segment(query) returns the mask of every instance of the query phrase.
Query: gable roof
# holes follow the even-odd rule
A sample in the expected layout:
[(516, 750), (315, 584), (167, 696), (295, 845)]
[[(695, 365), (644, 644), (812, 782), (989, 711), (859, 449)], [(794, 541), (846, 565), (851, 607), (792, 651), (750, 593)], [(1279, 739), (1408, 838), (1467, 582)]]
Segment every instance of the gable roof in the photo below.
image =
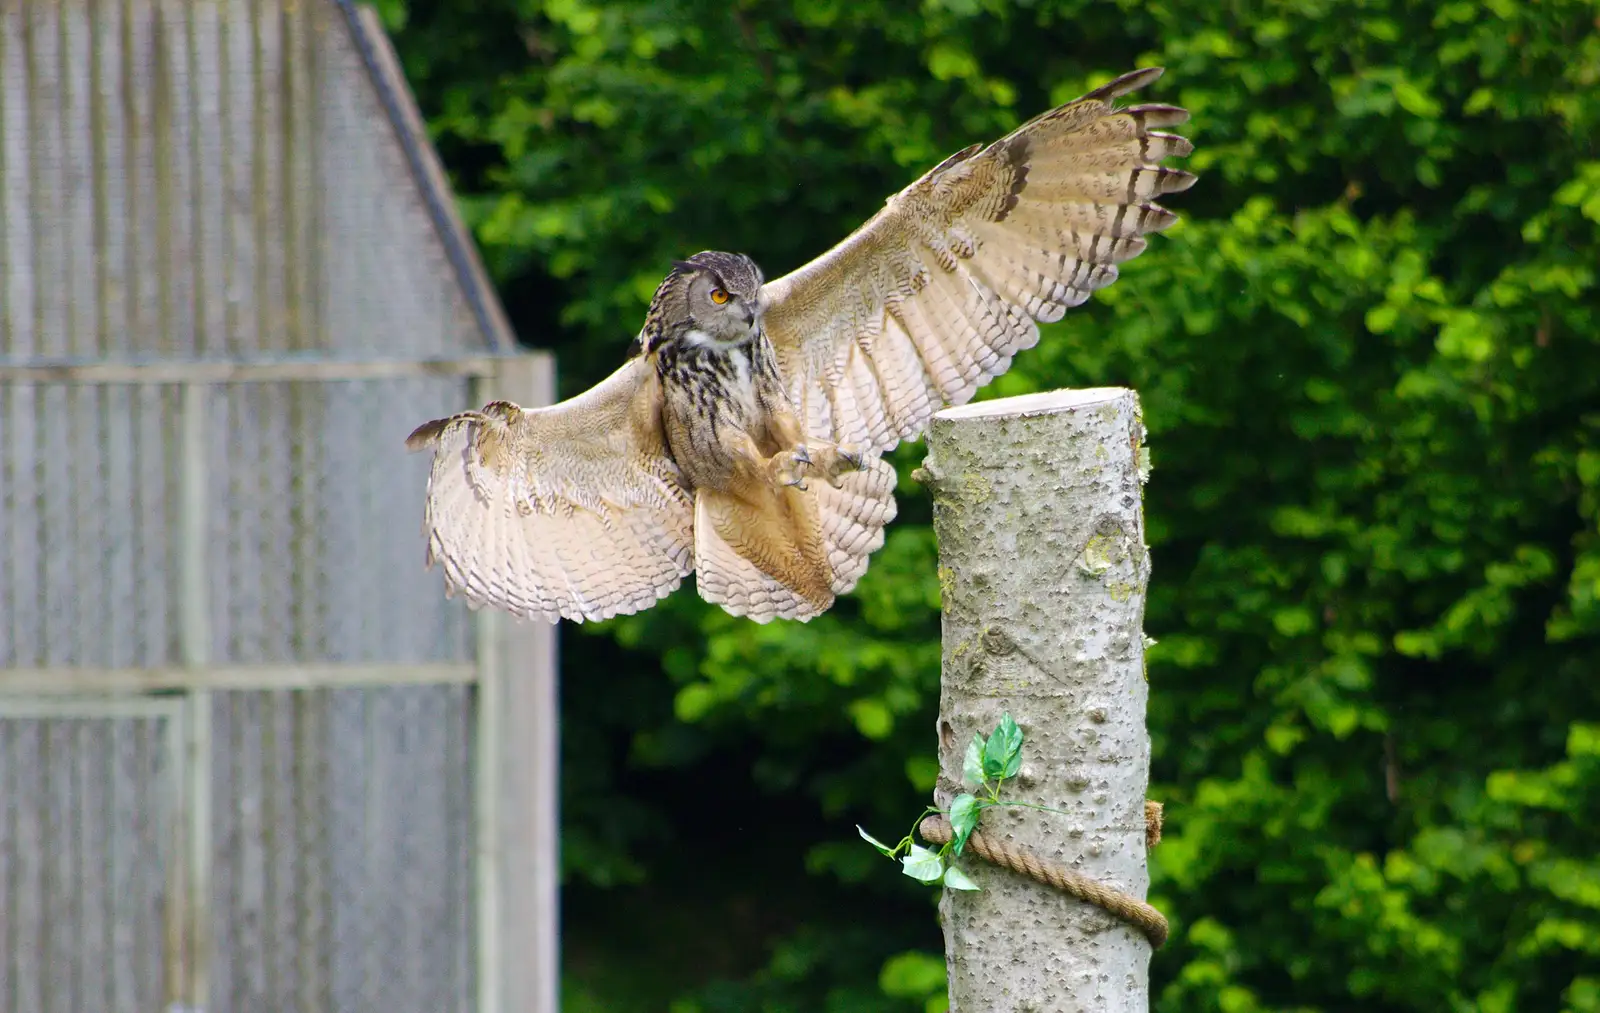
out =
[(378, 14), (371, 6), (357, 5), (350, 0), (335, 0), (369, 77), (397, 137), (457, 279), (490, 348), (501, 353), (513, 351), (518, 347), (469, 231), (459, 217), (446, 174), (428, 137), (425, 124)]
[(430, 359), (513, 352), (517, 343), (455, 201), (397, 58), (374, 10), (345, 0), (260, 5), (242, 0), (174, 5), (143, 0), (107, 5), (61, 1), (0, 5), (0, 363), (7, 369), (94, 363), (378, 356)]

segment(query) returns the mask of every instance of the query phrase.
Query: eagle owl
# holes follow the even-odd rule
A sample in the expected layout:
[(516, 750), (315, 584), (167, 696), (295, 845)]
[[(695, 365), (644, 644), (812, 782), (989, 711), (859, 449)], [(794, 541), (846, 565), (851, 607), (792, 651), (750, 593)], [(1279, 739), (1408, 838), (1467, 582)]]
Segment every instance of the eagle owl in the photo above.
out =
[(1118, 267), (1177, 219), (1154, 199), (1189, 188), (1195, 177), (1160, 163), (1193, 150), (1189, 140), (1160, 130), (1185, 122), (1188, 113), (1170, 105), (1115, 106), (1115, 100), (1157, 79), (1160, 68), (1129, 73), (1022, 126), (998, 141), (958, 151), (901, 192), (845, 241), (799, 270), (768, 283), (748, 256), (706, 251), (675, 263), (657, 291), (625, 364), (588, 392), (551, 407), (527, 409), (502, 401), (418, 427), (406, 444), (434, 451), (424, 513), (428, 563), (442, 563), (448, 590), (527, 618), (600, 619), (647, 608), (695, 571), (701, 596), (757, 621), (817, 616), (858, 582), (894, 514), (895, 473), (880, 455), (923, 431), (939, 407), (963, 403), (1039, 338), (1037, 323), (1053, 321), (1117, 278)]

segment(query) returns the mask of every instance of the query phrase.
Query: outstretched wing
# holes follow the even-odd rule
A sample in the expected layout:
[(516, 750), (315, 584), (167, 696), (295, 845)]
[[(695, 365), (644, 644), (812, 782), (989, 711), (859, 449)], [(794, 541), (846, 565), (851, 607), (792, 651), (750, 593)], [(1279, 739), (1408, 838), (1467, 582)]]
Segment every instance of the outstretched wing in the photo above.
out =
[(521, 616), (582, 621), (642, 610), (677, 587), (693, 567), (693, 500), (665, 446), (660, 420), (662, 395), (655, 369), (638, 356), (586, 393), (551, 407), (525, 410), (506, 401), (422, 425), (406, 440), (410, 449), (434, 448), (424, 521), (429, 563), (441, 562), (449, 592), (462, 591), (473, 605), (490, 604)]
[(979, 387), (1008, 368), (1014, 353), (1038, 342), (1037, 322), (1052, 322), (1116, 279), (1119, 265), (1145, 249), (1144, 235), (1167, 228), (1177, 218), (1152, 200), (1188, 188), (1196, 177), (1158, 163), (1193, 150), (1188, 140), (1158, 130), (1187, 120), (1185, 110), (1161, 104), (1114, 108), (1113, 101), (1159, 78), (1160, 68), (1125, 75), (1073, 102), (1039, 116), (997, 142), (960, 151), (888, 201), (885, 208), (834, 249), (802, 268), (764, 286), (765, 324), (794, 403), (808, 431), (818, 437), (887, 449), (923, 431), (935, 410), (968, 401)]

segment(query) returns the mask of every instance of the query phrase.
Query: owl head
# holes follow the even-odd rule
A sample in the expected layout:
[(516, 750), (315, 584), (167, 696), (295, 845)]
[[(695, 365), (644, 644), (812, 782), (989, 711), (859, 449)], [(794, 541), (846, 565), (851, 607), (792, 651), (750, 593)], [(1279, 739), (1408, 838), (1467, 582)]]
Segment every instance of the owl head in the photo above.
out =
[(655, 292), (640, 339), (641, 351), (648, 352), (668, 341), (723, 348), (746, 344), (760, 333), (762, 272), (748, 256), (705, 250), (685, 260), (672, 262), (674, 266)]

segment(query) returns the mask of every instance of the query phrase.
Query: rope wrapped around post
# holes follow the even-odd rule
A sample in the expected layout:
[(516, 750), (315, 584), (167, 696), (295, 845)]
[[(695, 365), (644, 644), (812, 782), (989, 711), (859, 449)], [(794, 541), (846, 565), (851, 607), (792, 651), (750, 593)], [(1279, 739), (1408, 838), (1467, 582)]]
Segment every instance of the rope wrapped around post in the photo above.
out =
[[(1029, 877), (1040, 883), (1058, 888), (1073, 897), (1105, 910), (1136, 928), (1147, 937), (1154, 948), (1160, 948), (1168, 938), (1169, 926), (1166, 918), (1154, 907), (1113, 887), (1107, 886), (1062, 865), (1041, 860), (1027, 850), (1004, 841), (987, 837), (980, 831), (974, 830), (967, 839), (965, 849), (991, 863)], [(953, 831), (948, 819), (942, 815), (929, 815), (919, 826), (920, 834), (928, 841), (942, 845), (953, 839)], [(1155, 824), (1148, 823), (1152, 811), (1147, 804), (1147, 836), (1152, 825), (1159, 839), (1160, 805), (1155, 803)]]

